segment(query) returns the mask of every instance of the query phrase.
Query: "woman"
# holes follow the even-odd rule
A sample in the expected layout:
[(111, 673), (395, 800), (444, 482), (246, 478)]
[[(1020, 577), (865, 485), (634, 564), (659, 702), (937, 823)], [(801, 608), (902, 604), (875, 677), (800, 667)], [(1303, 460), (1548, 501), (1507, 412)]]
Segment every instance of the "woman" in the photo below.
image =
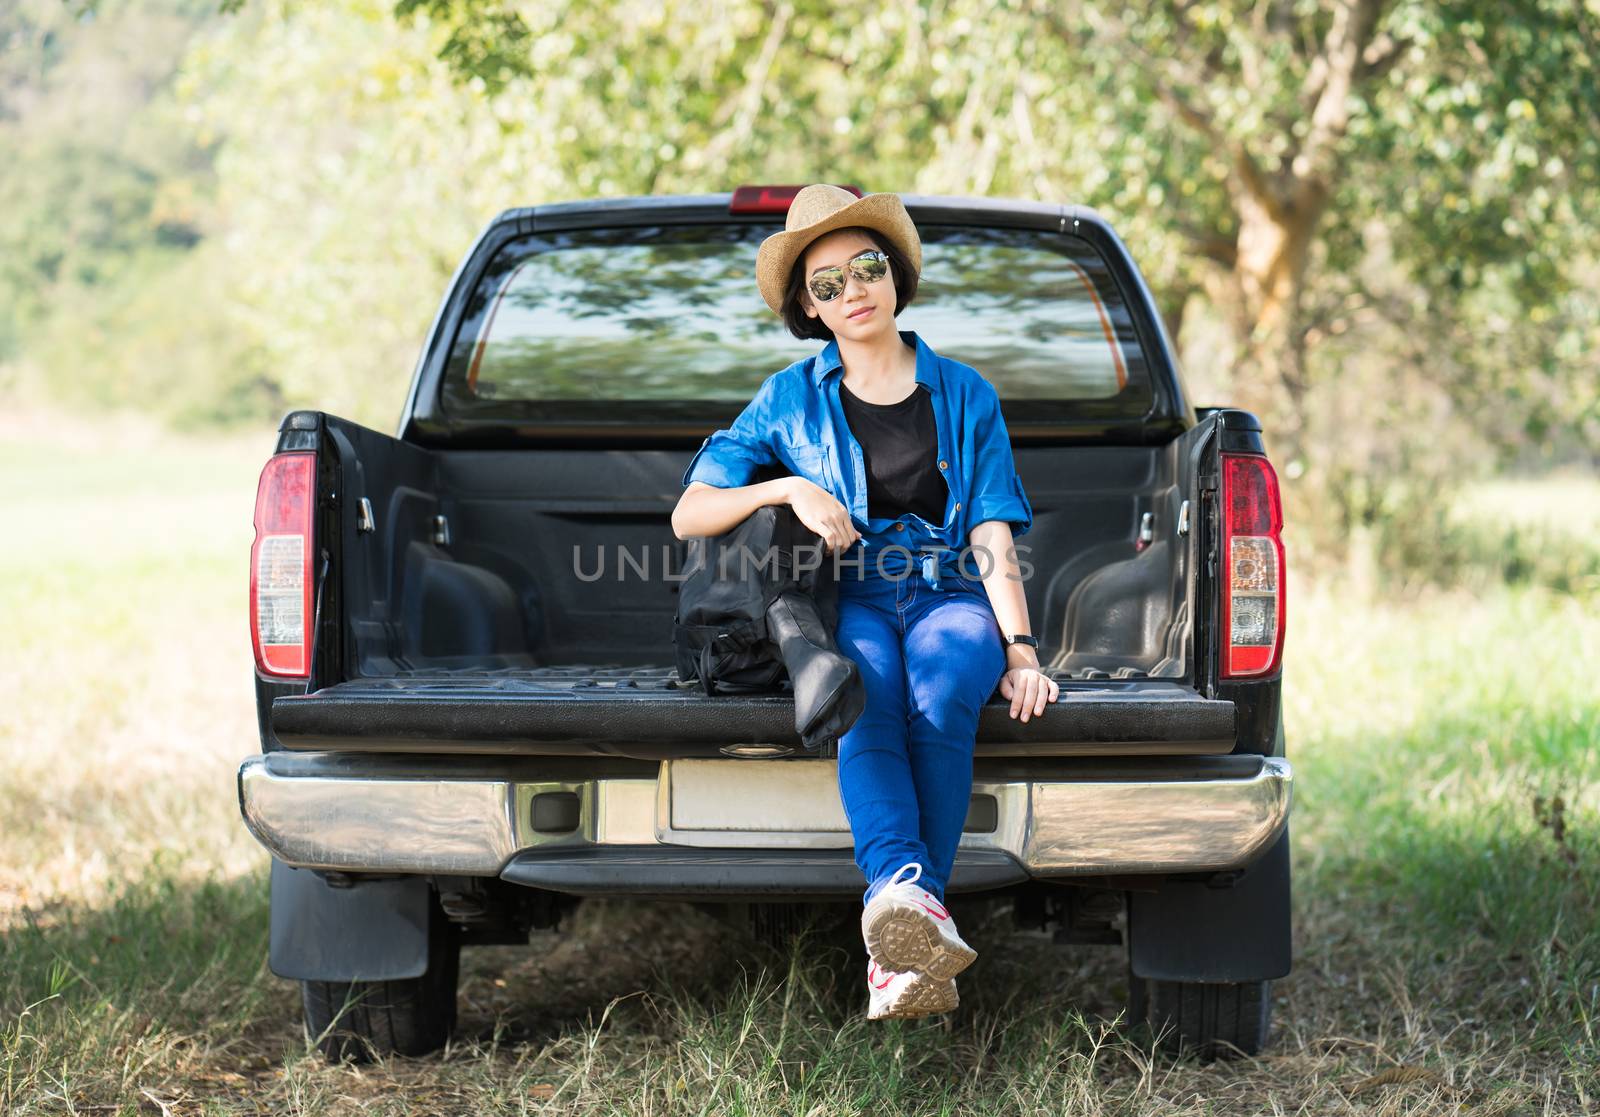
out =
[[(866, 686), (866, 709), (839, 742), (837, 781), (867, 887), (862, 923), (868, 953), (869, 1018), (902, 1017), (949, 1011), (958, 1004), (954, 977), (975, 958), (942, 903), (971, 795), (973, 755), (979, 710), (997, 686), (1024, 723), (1058, 698), (1059, 687), (1040, 670), (1013, 541), (1031, 526), (1032, 511), (1017, 477), (996, 391), (975, 369), (937, 354), (913, 332), (898, 332), (894, 317), (914, 298), (921, 264), (921, 240), (897, 194), (860, 197), (828, 184), (813, 184), (796, 194), (783, 231), (764, 240), (757, 255), (757, 282), (764, 299), (797, 337), (828, 340), (822, 352), (769, 376), (732, 426), (709, 437), (683, 475), (686, 489), (671, 518), (677, 538), (722, 534), (765, 504), (787, 504), (833, 555), (839, 590), (837, 645), (860, 666)], [(782, 463), (793, 475), (751, 484), (758, 467)]]

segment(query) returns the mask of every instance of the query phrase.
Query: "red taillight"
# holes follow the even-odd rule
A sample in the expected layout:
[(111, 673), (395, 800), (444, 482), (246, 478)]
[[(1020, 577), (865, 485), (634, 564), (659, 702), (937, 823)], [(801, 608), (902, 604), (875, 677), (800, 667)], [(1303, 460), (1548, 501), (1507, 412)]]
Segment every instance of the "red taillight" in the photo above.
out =
[(313, 599), (312, 565), (316, 454), (307, 451), (275, 454), (261, 473), (254, 515), (255, 536), (251, 553), (250, 598), (251, 631), (257, 668), (262, 674), (286, 677), (308, 677), (312, 637)]
[(1280, 664), (1285, 627), (1286, 589), (1280, 493), (1275, 471), (1264, 456), (1223, 454), (1222, 459), (1222, 519), (1223, 529), (1221, 613), (1222, 654), (1221, 677), (1228, 678), (1259, 676), (1274, 673)]
[[(774, 185), (770, 186), (740, 186), (733, 191), (729, 214), (786, 214), (795, 196), (803, 189), (804, 185)], [(860, 187), (842, 184), (841, 188), (855, 194), (858, 198), (864, 196)]]

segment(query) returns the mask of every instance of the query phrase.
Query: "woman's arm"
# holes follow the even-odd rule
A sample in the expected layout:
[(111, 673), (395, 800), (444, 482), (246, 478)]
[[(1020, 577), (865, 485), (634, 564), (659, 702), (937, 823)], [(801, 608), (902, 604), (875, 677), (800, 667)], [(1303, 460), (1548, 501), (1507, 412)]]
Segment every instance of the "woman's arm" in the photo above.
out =
[[(975, 556), (979, 569), (988, 568), (983, 582), (1002, 635), (1032, 634), (1010, 522), (1000, 520), (987, 520), (974, 525), (969, 534), (969, 543), (974, 549), (982, 548)], [(1010, 715), (1026, 722), (1032, 716), (1043, 714), (1046, 703), (1057, 701), (1059, 686), (1041, 671), (1036, 651), (1025, 643), (1006, 646), (1006, 671), (1000, 683), (1001, 695), (1011, 701)]]
[(684, 490), (671, 515), (671, 526), (678, 540), (723, 534), (763, 506), (790, 503), (792, 477), (779, 477), (765, 482), (753, 482), (761, 470), (780, 464), (772, 437), (782, 413), (790, 409), (780, 388), (782, 372), (768, 376), (729, 427), (715, 431), (693, 455), (683, 477)]
[(853, 544), (860, 536), (844, 506), (826, 490), (804, 478), (790, 475), (754, 484), (722, 488), (699, 481), (691, 481), (672, 513), (671, 522), (675, 536), (680, 540), (695, 536), (719, 535), (729, 530), (761, 507), (770, 504), (787, 504), (794, 510), (795, 517), (818, 535), (828, 550), (838, 552)]
[(712, 536), (724, 533), (765, 505), (790, 503), (790, 494), (795, 482), (801, 479), (791, 475), (754, 484), (724, 488), (697, 481), (690, 482), (671, 515), (672, 530), (679, 541), (696, 536)]

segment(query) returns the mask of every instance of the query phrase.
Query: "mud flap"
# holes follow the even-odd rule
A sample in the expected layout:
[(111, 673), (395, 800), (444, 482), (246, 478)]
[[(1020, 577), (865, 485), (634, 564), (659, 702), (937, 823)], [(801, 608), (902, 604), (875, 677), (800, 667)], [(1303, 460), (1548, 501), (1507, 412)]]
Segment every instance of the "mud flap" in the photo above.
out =
[(1204, 881), (1169, 881), (1153, 892), (1129, 892), (1129, 960), (1135, 976), (1162, 981), (1195, 982), (1248, 982), (1287, 976), (1291, 967), (1290, 854), (1287, 826), (1274, 845), (1226, 888)]
[(269, 969), (279, 977), (322, 982), (383, 981), (420, 977), (428, 968), (431, 900), (428, 880), (419, 876), (353, 882), (347, 887), (332, 887), (312, 870), (290, 868), (274, 858), (271, 868)]

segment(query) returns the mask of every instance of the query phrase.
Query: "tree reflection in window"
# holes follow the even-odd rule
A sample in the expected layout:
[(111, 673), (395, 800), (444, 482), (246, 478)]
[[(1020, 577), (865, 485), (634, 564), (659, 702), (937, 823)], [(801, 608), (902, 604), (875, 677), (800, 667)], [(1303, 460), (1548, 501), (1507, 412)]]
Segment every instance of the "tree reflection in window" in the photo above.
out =
[[(775, 225), (683, 226), (664, 225), (531, 236), (515, 241), (498, 255), (475, 295), (453, 354), (446, 389), (447, 400), (468, 405), (493, 401), (745, 401), (768, 374), (818, 350), (820, 342), (795, 340), (760, 298), (753, 278), (756, 250)], [(917, 331), (936, 351), (976, 367), (1006, 399), (1103, 400), (1118, 395), (1143, 368), (1126, 308), (1093, 248), (1075, 238), (1032, 231), (931, 226), (923, 228), (924, 260), (917, 301), (899, 316), (899, 328)]]

